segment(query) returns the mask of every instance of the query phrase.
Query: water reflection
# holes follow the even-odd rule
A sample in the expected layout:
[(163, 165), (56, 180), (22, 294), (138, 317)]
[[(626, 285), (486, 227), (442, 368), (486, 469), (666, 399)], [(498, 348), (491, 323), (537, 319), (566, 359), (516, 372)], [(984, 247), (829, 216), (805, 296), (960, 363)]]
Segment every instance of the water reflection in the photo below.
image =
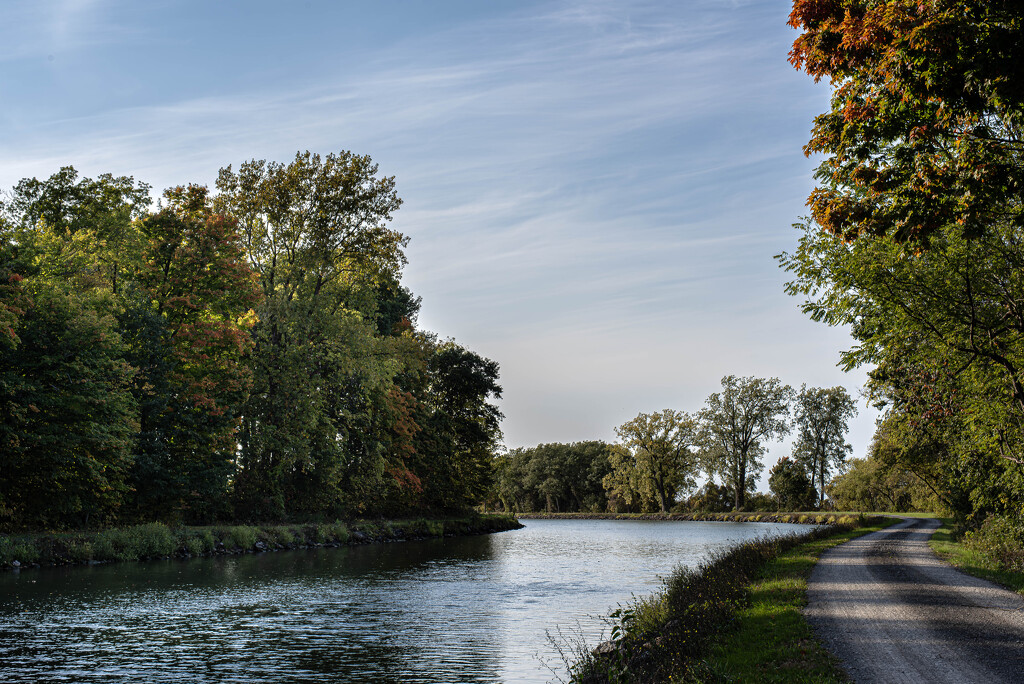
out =
[(5, 682), (33, 681), (402, 682), (544, 682), (552, 677), (540, 661), (559, 662), (544, 632), (560, 626), (580, 629), (593, 643), (604, 627), (599, 617), (634, 594), (648, 594), (677, 563), (694, 564), (712, 551), (760, 534), (790, 532), (799, 526), (638, 521), (526, 521), (526, 529), (487, 536), (219, 558), (24, 571), (0, 576), (0, 674)]

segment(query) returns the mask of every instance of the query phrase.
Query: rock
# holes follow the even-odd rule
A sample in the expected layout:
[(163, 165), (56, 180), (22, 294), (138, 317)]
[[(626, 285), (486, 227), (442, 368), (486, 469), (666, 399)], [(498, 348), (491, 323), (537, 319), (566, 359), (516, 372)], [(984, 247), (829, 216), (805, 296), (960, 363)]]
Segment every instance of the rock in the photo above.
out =
[(354, 531), (351, 536), (356, 542), (363, 542), (367, 540), (368, 536), (364, 533), (360, 531)]
[(259, 551), (266, 551), (267, 547), (265, 543), (262, 541), (257, 541), (254, 546), (255, 549)]
[(613, 641), (605, 641), (600, 644), (594, 649), (593, 654), (596, 656), (603, 656), (610, 655), (618, 651), (618, 645)]
[(20, 567), (21, 565), (20, 561), (16, 560), (12, 561), (12, 566), (16, 568)]

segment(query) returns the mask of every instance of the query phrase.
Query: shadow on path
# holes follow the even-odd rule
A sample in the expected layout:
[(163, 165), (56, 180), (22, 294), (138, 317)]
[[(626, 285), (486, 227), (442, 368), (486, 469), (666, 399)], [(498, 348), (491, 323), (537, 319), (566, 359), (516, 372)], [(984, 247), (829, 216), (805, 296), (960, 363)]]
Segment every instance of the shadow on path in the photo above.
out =
[(839, 659), (855, 682), (955, 683), (1024, 681), (1024, 599), (1011, 591), (960, 572), (937, 559), (927, 542), (940, 523), (934, 519), (908, 519), (890, 528), (849, 541), (823, 554), (808, 581), (808, 604), (805, 615), (820, 638)]

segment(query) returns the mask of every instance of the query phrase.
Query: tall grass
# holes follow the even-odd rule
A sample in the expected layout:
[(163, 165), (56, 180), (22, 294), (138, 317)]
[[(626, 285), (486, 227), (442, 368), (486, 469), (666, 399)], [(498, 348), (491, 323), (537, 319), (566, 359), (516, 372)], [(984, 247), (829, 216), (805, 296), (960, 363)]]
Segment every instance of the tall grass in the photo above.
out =
[(95, 562), (125, 561), (254, 552), (380, 541), (439, 537), (450, 531), (469, 534), (506, 530), (521, 526), (515, 519), (507, 516), (482, 516), (455, 520), (368, 521), (321, 523), (304, 525), (224, 526), (181, 528), (171, 528), (159, 522), (91, 532), (25, 535), (0, 535), (0, 568), (20, 567), (38, 564), (71, 564)]
[(593, 651), (574, 649), (577, 659), (569, 668), (571, 681), (583, 684), (601, 684), (609, 682), (701, 681), (706, 677), (701, 659), (718, 636), (736, 623), (738, 613), (750, 602), (749, 587), (772, 559), (802, 543), (826, 537), (858, 526), (857, 518), (800, 534), (754, 540), (716, 554), (695, 568), (678, 567), (666, 580), (664, 588), (654, 595), (635, 600), (612, 614), (612, 639)]

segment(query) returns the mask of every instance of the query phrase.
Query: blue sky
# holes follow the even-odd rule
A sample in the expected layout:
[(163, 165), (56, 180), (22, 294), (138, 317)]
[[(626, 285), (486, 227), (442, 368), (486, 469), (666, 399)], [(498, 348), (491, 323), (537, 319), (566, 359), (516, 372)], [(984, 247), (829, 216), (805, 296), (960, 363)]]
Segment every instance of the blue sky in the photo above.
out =
[[(501, 363), (505, 431), (508, 446), (614, 437), (613, 428), (639, 413), (670, 407), (695, 412), (725, 374), (775, 376), (797, 387), (845, 385), (856, 397), (864, 374), (844, 374), (835, 367), (839, 350), (851, 344), (846, 333), (809, 322), (782, 289), (786, 278), (771, 257), (796, 245), (792, 223), (803, 215), (816, 161), (802, 155), (813, 116), (828, 107), (829, 88), (793, 70), (785, 59), (795, 33), (785, 25), (790, 7), (786, 0), (564, 1), (303, 2), (8, 0), (0, 10), (0, 188), (72, 164), (84, 174), (132, 175), (161, 189), (188, 182), (211, 184), (219, 167), (253, 158), (287, 161), (300, 149), (324, 153), (346, 149), (372, 156), (406, 201), (394, 224), (411, 237), (405, 283), (424, 300), (420, 324)], [(875, 414), (861, 403), (850, 439), (859, 457), (869, 445)], [(784, 443), (769, 446), (768, 464), (789, 451)]]

